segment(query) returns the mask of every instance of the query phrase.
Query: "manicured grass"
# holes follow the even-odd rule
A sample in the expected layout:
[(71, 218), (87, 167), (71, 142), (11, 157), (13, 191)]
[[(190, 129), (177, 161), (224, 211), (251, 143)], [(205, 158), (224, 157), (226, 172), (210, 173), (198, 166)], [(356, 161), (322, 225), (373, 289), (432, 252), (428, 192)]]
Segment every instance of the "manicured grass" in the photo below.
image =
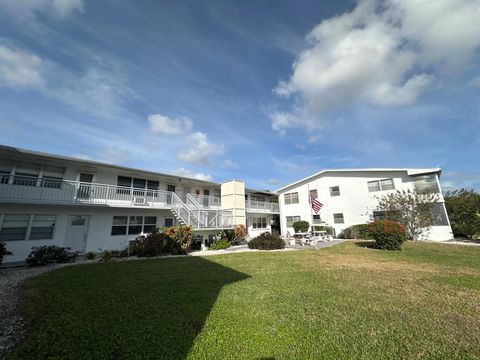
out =
[(380, 359), (436, 359), (440, 358), (457, 359), (480, 358), (480, 248), (422, 243), (409, 243), (402, 252), (388, 252), (366, 248), (357, 243), (345, 243), (335, 247), (316, 251), (244, 253), (202, 258), (176, 258), (76, 266), (60, 269), (32, 280), (25, 286), (25, 313), (34, 320), (31, 334), (11, 357), (20, 359), (31, 358), (125, 359), (129, 358), (204, 359)]

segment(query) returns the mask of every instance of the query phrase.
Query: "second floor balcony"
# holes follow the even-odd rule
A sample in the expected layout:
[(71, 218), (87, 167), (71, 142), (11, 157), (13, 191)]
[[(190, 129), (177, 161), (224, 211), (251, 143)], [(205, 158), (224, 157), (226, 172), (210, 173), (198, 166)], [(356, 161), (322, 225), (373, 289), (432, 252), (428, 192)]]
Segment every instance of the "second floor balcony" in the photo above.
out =
[(245, 203), (247, 212), (251, 212), (270, 213), (279, 213), (279, 204), (273, 202), (261, 201), (250, 200)]
[(7, 202), (39, 203), (50, 204), (95, 205), (100, 205), (124, 207), (142, 207), (171, 208), (173, 193), (168, 191), (160, 190), (132, 188), (106, 184), (90, 183), (57, 179), (22, 176), (0, 175), (0, 201)]

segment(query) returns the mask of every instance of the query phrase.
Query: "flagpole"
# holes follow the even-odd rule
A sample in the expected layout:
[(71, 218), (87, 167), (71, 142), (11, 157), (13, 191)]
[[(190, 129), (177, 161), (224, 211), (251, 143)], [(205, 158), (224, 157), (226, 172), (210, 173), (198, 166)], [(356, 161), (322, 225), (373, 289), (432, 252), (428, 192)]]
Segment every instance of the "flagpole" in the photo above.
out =
[(315, 232), (315, 228), (313, 224), (313, 218), (312, 199), (309, 186), (309, 183), (307, 183), (308, 193), (309, 204), (310, 210), (310, 217), (312, 229), (312, 232), (314, 236), (316, 235)]

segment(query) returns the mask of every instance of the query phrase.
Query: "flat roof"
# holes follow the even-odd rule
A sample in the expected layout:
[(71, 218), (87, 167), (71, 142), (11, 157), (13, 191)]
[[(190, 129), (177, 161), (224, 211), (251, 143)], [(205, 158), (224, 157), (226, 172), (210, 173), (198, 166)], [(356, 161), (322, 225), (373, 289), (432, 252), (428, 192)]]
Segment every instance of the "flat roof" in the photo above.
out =
[(276, 190), (277, 194), (278, 193), (286, 189), (301, 183), (320, 176), (326, 173), (345, 172), (407, 172), (408, 175), (415, 175), (431, 173), (441, 173), (441, 168), (357, 168), (355, 169), (326, 169), (304, 178), (284, 186)]
[[(48, 153), (26, 149), (3, 145), (0, 145), (0, 154), (3, 152), (20, 155), (37, 156), (64, 161), (74, 162), (90, 166), (99, 166), (114, 169), (116, 169), (133, 172), (139, 172), (156, 176), (171, 177), (202, 183), (204, 184), (220, 186), (222, 183), (197, 179), (171, 174), (157, 172), (136, 168), (112, 164), (112, 163), (103, 162), (92, 160)], [(276, 194), (268, 190), (260, 190), (248, 188), (245, 189), (249, 191), (267, 194), (276, 195)]]

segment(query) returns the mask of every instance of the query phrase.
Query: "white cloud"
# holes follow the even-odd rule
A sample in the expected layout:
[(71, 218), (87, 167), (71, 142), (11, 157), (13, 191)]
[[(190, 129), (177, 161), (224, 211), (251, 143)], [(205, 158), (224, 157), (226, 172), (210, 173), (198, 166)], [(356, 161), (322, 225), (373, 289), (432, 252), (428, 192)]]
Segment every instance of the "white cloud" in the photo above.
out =
[(267, 183), (269, 185), (275, 185), (280, 183), (280, 180), (275, 178), (272, 178), (268, 180)]
[(122, 70), (109, 63), (102, 63), (98, 58), (96, 64), (87, 67), (81, 72), (69, 70), (47, 59), (42, 59), (37, 55), (22, 49), (0, 44), (0, 85), (18, 90), (33, 89), (47, 97), (52, 98), (96, 116), (109, 117), (127, 113), (126, 103), (139, 97), (134, 90), (127, 85), (127, 80), (122, 74)]
[(201, 180), (210, 181), (212, 180), (212, 176), (208, 174), (202, 173), (196, 173), (190, 170), (186, 169), (182, 167), (177, 169), (173, 171), (173, 174), (179, 176)]
[(480, 27), (477, 22), (480, 17), (480, 0), (451, 0), (435, 1), (413, 0), (364, 0), (359, 2), (353, 11), (323, 21), (306, 36), (312, 47), (300, 53), (293, 65), (293, 73), (288, 81), (280, 81), (274, 91), (281, 97), (294, 97), (294, 108), (289, 112), (271, 113), (272, 128), (283, 135), (286, 129), (292, 127), (303, 127), (310, 130), (324, 126), (326, 113), (360, 102), (378, 106), (400, 106), (414, 103), (422, 93), (426, 91), (438, 77), (445, 73), (459, 71), (471, 62), (475, 52), (480, 46)]
[(177, 159), (184, 162), (194, 164), (205, 165), (210, 163), (210, 157), (223, 154), (224, 146), (220, 144), (214, 144), (209, 142), (205, 133), (200, 132), (196, 132), (188, 136), (183, 145), (188, 148), (184, 151), (180, 151), (177, 155)]
[(160, 134), (172, 135), (186, 133), (191, 131), (193, 127), (193, 122), (187, 117), (171, 118), (158, 114), (152, 114), (148, 116), (149, 126), (150, 124), (150, 130), (155, 133)]
[(45, 82), (42, 72), (43, 61), (36, 55), (19, 49), (15, 49), (5, 46), (0, 45), (0, 85), (11, 87), (15, 89), (30, 88), (41, 88)]
[(15, 0), (0, 0), (0, 5), (4, 11), (21, 20), (30, 20), (35, 19), (38, 14), (52, 16), (61, 19), (65, 19), (76, 12), (84, 13), (84, 4), (83, 0), (21, 0), (23, 1)]

